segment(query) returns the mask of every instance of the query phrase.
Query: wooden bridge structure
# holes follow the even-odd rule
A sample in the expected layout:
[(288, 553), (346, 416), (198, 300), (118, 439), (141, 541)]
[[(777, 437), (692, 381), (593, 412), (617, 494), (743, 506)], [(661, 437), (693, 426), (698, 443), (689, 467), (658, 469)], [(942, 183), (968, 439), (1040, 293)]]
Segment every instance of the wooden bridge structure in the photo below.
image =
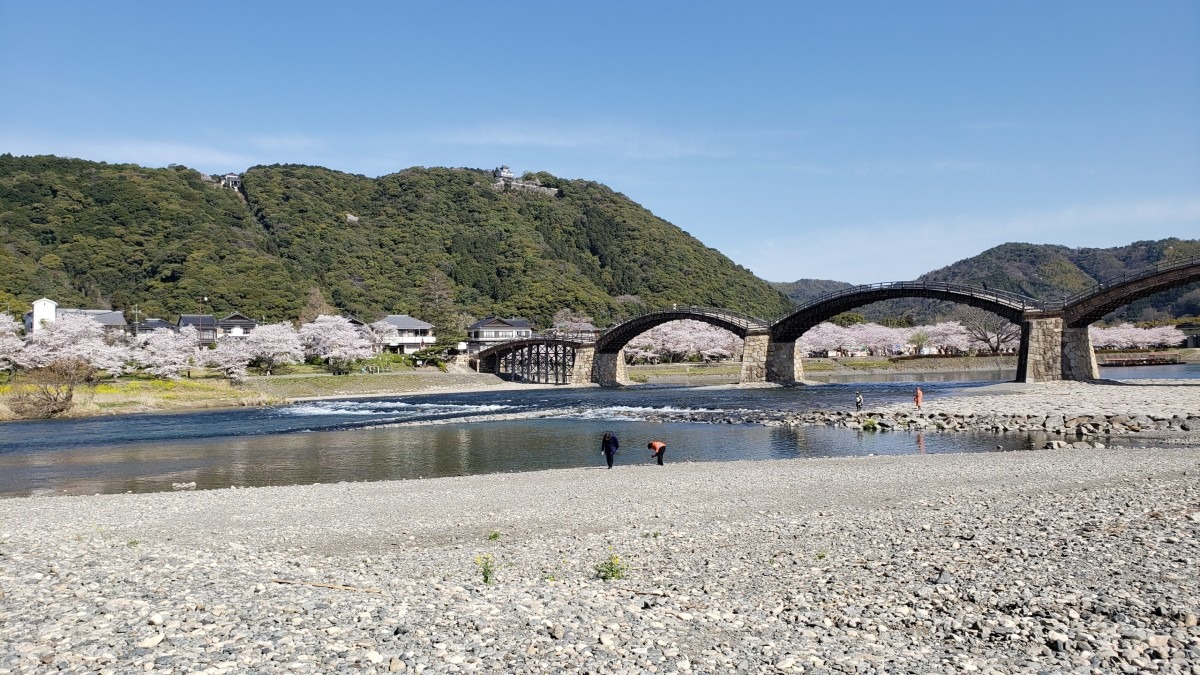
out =
[(781, 317), (769, 321), (725, 308), (686, 306), (655, 309), (612, 326), (594, 339), (549, 335), (499, 344), (482, 351), (473, 359), (478, 370), (525, 382), (560, 384), (592, 382), (607, 386), (627, 385), (623, 349), (635, 337), (656, 326), (675, 320), (696, 320), (728, 330), (744, 340), (740, 383), (769, 382), (789, 385), (803, 380), (802, 359), (796, 351), (796, 340), (808, 330), (844, 312), (879, 301), (900, 298), (925, 298), (960, 303), (992, 312), (1021, 327), (1017, 381), (1088, 380), (1098, 379), (1098, 367), (1088, 334), (1088, 326), (1106, 314), (1137, 299), (1200, 280), (1200, 258), (1169, 260), (1147, 269), (1097, 284), (1058, 301), (1044, 301), (1014, 293), (969, 285), (938, 282), (914, 281), (871, 284), (846, 288), (815, 299)]

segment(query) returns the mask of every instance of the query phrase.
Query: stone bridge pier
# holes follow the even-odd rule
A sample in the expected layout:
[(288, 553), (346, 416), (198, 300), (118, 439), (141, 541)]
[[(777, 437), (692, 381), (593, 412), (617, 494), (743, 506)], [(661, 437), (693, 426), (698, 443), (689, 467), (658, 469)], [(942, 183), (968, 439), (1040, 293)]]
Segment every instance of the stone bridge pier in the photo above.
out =
[(596, 353), (594, 345), (585, 345), (577, 348), (576, 347), (574, 364), (569, 377), (569, 383), (574, 384), (589, 382), (593, 381), (593, 371)]
[(767, 362), (770, 345), (770, 336), (768, 332), (746, 334), (744, 341), (741, 370), (739, 378), (739, 384), (754, 383), (759, 383), (767, 381)]
[(783, 385), (794, 384), (803, 380), (804, 374), (801, 358), (796, 352), (796, 342), (793, 340), (784, 342), (772, 341), (767, 345), (766, 363), (767, 381)]
[(1065, 380), (1094, 381), (1100, 377), (1087, 326), (1077, 327), (1066, 326), (1062, 317), (1030, 318), (1022, 322), (1022, 332), (1016, 380), (1020, 382), (1035, 382)]
[[(623, 349), (613, 353), (605, 352), (595, 352), (593, 347), (594, 359), (591, 372), (593, 382), (605, 387), (611, 387), (632, 384), (626, 373), (626, 367)], [(576, 368), (579, 369), (578, 354)], [(581, 368), (579, 372), (585, 372)]]

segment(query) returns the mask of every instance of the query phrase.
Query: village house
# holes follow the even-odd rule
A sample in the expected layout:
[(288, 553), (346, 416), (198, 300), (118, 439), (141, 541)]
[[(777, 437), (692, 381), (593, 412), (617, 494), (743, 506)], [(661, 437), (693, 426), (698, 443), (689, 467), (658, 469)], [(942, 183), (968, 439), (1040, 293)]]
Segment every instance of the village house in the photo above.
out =
[(222, 319), (217, 322), (219, 333), (219, 337), (243, 338), (249, 335), (257, 326), (257, 322), (239, 313), (233, 313)]
[(389, 315), (380, 320), (396, 327), (397, 336), (392, 337), (381, 346), (386, 351), (404, 354), (411, 354), (434, 344), (436, 340), (433, 331), (433, 325), (406, 315)]
[(477, 351), (499, 343), (533, 337), (533, 328), (524, 318), (510, 318), (486, 317), (466, 328), (470, 351)]
[(197, 340), (199, 344), (214, 344), (217, 340), (219, 328), (218, 323), (214, 316), (205, 314), (181, 314), (176, 324), (176, 331), (187, 327), (191, 327), (197, 331)]
[(132, 325), (133, 331), (135, 335), (144, 335), (159, 332), (175, 332), (176, 326), (165, 320), (158, 318), (148, 318)]
[(123, 312), (112, 310), (96, 310), (65, 308), (59, 308), (56, 302), (47, 298), (42, 298), (32, 303), (32, 311), (24, 313), (24, 328), (26, 335), (31, 335), (58, 319), (68, 315), (84, 316), (95, 321), (104, 327), (106, 331), (121, 332), (126, 330), (127, 324)]

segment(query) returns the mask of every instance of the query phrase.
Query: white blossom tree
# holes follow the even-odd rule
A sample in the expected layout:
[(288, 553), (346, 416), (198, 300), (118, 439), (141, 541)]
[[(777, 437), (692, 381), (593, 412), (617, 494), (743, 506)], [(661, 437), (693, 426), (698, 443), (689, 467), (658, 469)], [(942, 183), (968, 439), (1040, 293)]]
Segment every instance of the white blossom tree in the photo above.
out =
[(68, 314), (47, 325), (30, 336), (23, 349), (16, 354), (16, 365), (29, 369), (46, 367), (57, 361), (78, 360), (87, 363), (94, 369), (103, 370), (114, 376), (124, 372), (128, 367), (130, 356), (128, 348), (119, 342), (108, 343), (103, 327), (98, 323), (84, 316)]
[(300, 363), (304, 357), (304, 348), (298, 333), (288, 321), (258, 327), (242, 340), (244, 346), (252, 361), (256, 361), (265, 373), (270, 375), (278, 365)]
[(966, 352), (970, 346), (970, 336), (960, 323), (954, 321), (940, 322), (931, 326), (919, 327), (926, 337), (927, 344), (936, 348), (943, 352)]
[(626, 358), (633, 360), (679, 362), (689, 360), (713, 360), (728, 359), (742, 352), (743, 340), (730, 332), (703, 322), (691, 320), (678, 320), (662, 324), (643, 333), (629, 342), (626, 347)]
[(399, 332), (396, 326), (385, 320), (380, 320), (365, 326), (373, 344), (373, 349), (376, 353), (382, 351), (384, 346), (399, 338)]
[(316, 357), (326, 361), (335, 372), (346, 372), (354, 361), (368, 358), (373, 355), (371, 340), (364, 332), (355, 327), (350, 320), (339, 316), (322, 315), (317, 317), (314, 321), (301, 327), (299, 333), (306, 355)]
[(218, 343), (216, 349), (201, 349), (198, 358), (199, 364), (219, 371), (225, 377), (235, 383), (243, 382), (247, 375), (247, 369), (252, 357), (246, 345), (243, 340), (227, 339)]
[(157, 377), (176, 379), (195, 363), (198, 350), (198, 332), (192, 326), (184, 326), (178, 333), (168, 330), (155, 331), (144, 336), (132, 351), (132, 360), (146, 373)]
[(1108, 328), (1093, 326), (1089, 327), (1089, 333), (1094, 349), (1144, 349), (1152, 347), (1163, 347), (1178, 346), (1187, 337), (1176, 326), (1160, 326), (1149, 328), (1140, 328), (1128, 323), (1123, 323), (1117, 326)]
[(24, 347), (24, 341), (18, 333), (20, 325), (10, 314), (2, 313), (0, 317), (0, 371), (12, 369), (17, 359), (17, 353)]

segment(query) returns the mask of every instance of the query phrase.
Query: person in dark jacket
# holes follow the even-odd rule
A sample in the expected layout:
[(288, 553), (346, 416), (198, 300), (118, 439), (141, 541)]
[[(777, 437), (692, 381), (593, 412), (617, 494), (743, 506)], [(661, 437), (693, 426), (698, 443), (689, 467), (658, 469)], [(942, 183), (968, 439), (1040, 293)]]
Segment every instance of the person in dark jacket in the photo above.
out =
[(607, 463), (607, 468), (612, 469), (614, 458), (619, 448), (619, 441), (614, 433), (607, 431), (603, 435), (601, 451), (604, 456)]

